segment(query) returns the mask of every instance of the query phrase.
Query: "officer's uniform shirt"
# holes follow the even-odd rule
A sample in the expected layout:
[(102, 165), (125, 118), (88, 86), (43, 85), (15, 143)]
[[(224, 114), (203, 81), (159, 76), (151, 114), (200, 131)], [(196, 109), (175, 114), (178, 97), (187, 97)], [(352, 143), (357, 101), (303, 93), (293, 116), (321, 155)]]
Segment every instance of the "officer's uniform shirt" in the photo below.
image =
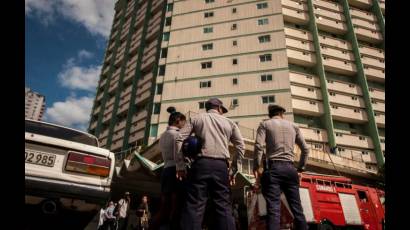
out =
[(254, 170), (256, 170), (260, 167), (263, 153), (264, 151), (264, 145), (266, 142), (266, 155), (267, 159), (271, 160), (294, 161), (295, 154), (294, 151), (294, 144), (296, 143), (301, 150), (301, 158), (299, 162), (299, 167), (305, 167), (307, 159), (309, 153), (309, 149), (302, 135), (298, 126), (291, 122), (286, 120), (273, 117), (274, 118), (261, 122), (257, 130), (256, 142), (254, 152)]
[(184, 128), (180, 130), (180, 134), (176, 140), (177, 142), (179, 153), (177, 157), (177, 170), (184, 170), (184, 164), (181, 151), (180, 150), (183, 142), (192, 132), (202, 140), (202, 149), (198, 156), (220, 159), (230, 159), (229, 147), (229, 142), (234, 143), (235, 153), (232, 160), (230, 174), (235, 174), (242, 165), (242, 161), (244, 154), (244, 142), (238, 127), (233, 121), (219, 114), (218, 111), (212, 109), (205, 113), (201, 113), (190, 121)]

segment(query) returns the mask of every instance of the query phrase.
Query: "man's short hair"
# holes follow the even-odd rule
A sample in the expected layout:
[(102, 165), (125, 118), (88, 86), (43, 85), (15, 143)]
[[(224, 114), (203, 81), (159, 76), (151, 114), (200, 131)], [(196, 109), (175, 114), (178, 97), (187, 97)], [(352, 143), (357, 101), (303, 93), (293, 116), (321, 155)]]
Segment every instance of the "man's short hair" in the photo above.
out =
[(268, 110), (269, 116), (270, 118), (277, 115), (280, 115), (286, 112), (286, 111), (283, 107), (279, 105), (272, 104), (268, 106)]

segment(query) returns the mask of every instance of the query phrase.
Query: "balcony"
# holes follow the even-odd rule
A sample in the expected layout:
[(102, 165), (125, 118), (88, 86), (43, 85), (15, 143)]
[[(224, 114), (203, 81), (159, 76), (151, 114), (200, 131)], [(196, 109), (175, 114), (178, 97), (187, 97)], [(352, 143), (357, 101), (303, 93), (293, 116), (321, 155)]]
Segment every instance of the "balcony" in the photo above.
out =
[(147, 59), (144, 58), (141, 66), (141, 70), (145, 70), (149, 68), (153, 65), (156, 58), (155, 55), (153, 55)]
[[(105, 65), (107, 66), (103, 69), (102, 74), (104, 77), (107, 73), (108, 75), (108, 73), (110, 69), (110, 65)], [(110, 56), (112, 57), (112, 53)]]
[(99, 88), (100, 88), (104, 87), (107, 82), (107, 78), (103, 79), (105, 80), (100, 81)]
[(121, 97), (123, 97), (131, 93), (132, 89), (132, 85), (128, 86), (125, 90), (123, 90), (120, 96)]
[(98, 121), (97, 120), (93, 122), (92, 122), (90, 126), (90, 129), (95, 129), (97, 125)]
[(357, 18), (352, 18), (352, 23), (355, 25), (360, 26), (367, 29), (371, 30), (375, 30), (377, 31), (379, 30), (379, 26), (376, 24), (377, 22), (378, 21), (374, 22), (370, 22), (366, 20), (364, 20)]
[(93, 111), (93, 115), (97, 115), (101, 110), (101, 106), (97, 106)]
[(352, 18), (355, 17), (370, 21), (377, 22), (377, 18), (371, 13), (367, 11), (364, 11), (350, 7), (350, 12), (352, 16)]
[(141, 130), (145, 129), (146, 125), (146, 120), (142, 120), (136, 123), (133, 123), (130, 130), (130, 133), (134, 133)]
[(372, 0), (348, 0), (349, 5), (365, 10), (370, 10), (372, 4)]
[(332, 118), (335, 120), (351, 123), (364, 123), (368, 121), (368, 119), (366, 111), (362, 109), (354, 108), (356, 109), (346, 107), (338, 106), (336, 106), (336, 108), (333, 104), (331, 107)]
[(155, 12), (159, 10), (160, 10), (160, 6), (165, 2), (162, 0), (156, 0), (158, 1), (154, 1), (152, 4), (151, 12)]
[(383, 39), (383, 38), (380, 32), (372, 30), (371, 30), (357, 26), (354, 26), (354, 30), (358, 39), (359, 40), (360, 40), (372, 43), (377, 43), (382, 41)]
[(307, 98), (315, 100), (322, 100), (322, 96), (320, 90), (320, 88), (308, 87), (304, 87), (292, 85), (290, 87), (292, 96), (296, 96), (300, 97)]
[(132, 119), (132, 123), (134, 123), (146, 118), (148, 114), (147, 110), (143, 110), (134, 115)]
[(336, 104), (348, 105), (349, 106), (361, 108), (365, 108), (365, 105), (363, 100), (361, 97), (348, 95), (344, 94), (337, 93), (333, 92), (329, 92), (329, 101)]
[(160, 33), (160, 31), (159, 22), (157, 27), (152, 27), (152, 29), (148, 29), (146, 37), (147, 42), (148, 41), (152, 41), (152, 40), (157, 38)]
[(288, 27), (284, 26), (286, 27), (284, 28), (286, 36), (293, 37), (305, 40), (312, 41), (313, 41), (313, 39), (311, 33), (309, 31), (297, 29), (295, 28)]
[(290, 48), (287, 48), (287, 54), (289, 62), (290, 63), (298, 65), (306, 66), (310, 67), (315, 65), (316, 64), (316, 60), (315, 53), (305, 52), (307, 51), (298, 50)]
[[(107, 113), (109, 114), (104, 115), (102, 121), (103, 124), (109, 124), (110, 121), (112, 117), (112, 113)], [(112, 106), (111, 109), (112, 111)]]
[(362, 94), (361, 88), (357, 85), (353, 84), (348, 84), (348, 83), (330, 80), (328, 80), (328, 82), (327, 86), (328, 90), (336, 91), (337, 92), (346, 93), (350, 94), (357, 95), (361, 96)]
[(138, 82), (138, 87), (142, 86), (144, 84), (149, 81), (151, 81), (153, 77), (153, 73), (151, 72), (141, 77)]
[(349, 75), (349, 76), (353, 75), (357, 72), (355, 64), (352, 62), (347, 61), (330, 57), (327, 56), (323, 58), (323, 63), (326, 70), (336, 73), (340, 74)]
[(385, 112), (385, 103), (381, 101), (375, 101), (373, 100), (372, 104), (373, 110), (381, 112)]
[(141, 130), (141, 131), (134, 133), (130, 133), (129, 140), (128, 142), (131, 144), (132, 143), (134, 143), (141, 139), (143, 139), (145, 134), (145, 130)]
[(383, 100), (384, 102), (385, 98), (385, 92), (381, 90), (373, 88), (370, 88), (369, 86), (369, 91), (371, 98), (376, 98), (374, 99)]
[(125, 130), (124, 129), (115, 133), (114, 134), (112, 138), (113, 141), (116, 141), (123, 138)]
[(343, 6), (342, 6), (336, 2), (325, 1), (319, 0), (314, 0), (313, 2), (314, 6), (317, 6), (328, 9), (329, 10), (343, 12)]
[(314, 52), (314, 48), (313, 43), (309, 41), (303, 40), (294, 39), (289, 37), (286, 37), (286, 45), (287, 47), (291, 47), (293, 48), (305, 50), (310, 52)]
[(384, 70), (371, 67), (372, 66), (364, 66), (364, 72), (367, 78), (370, 80), (384, 83), (385, 81), (385, 75)]
[(385, 114), (380, 113), (376, 113), (375, 115), (375, 119), (378, 127), (385, 128)]
[(371, 56), (378, 58), (384, 59), (385, 58), (384, 51), (381, 49), (374, 48), (361, 45), (359, 45), (359, 49), (361, 54), (363, 54)]
[(327, 31), (329, 32), (343, 35), (344, 34), (347, 32), (347, 28), (346, 23), (345, 23), (342, 21), (336, 19), (324, 17), (325, 16), (317, 16), (316, 14), (316, 21), (317, 25), (320, 30)]
[(384, 59), (378, 59), (366, 56), (363, 56), (361, 59), (363, 64), (366, 65), (372, 66), (373, 67), (385, 69), (385, 64)]
[(281, 5), (291, 9), (303, 11), (308, 11), (308, 7), (306, 3), (307, 2), (298, 1), (286, 0), (282, 0), (281, 3), (283, 4)]
[(97, 96), (96, 100), (99, 101), (103, 98), (104, 92), (102, 92)]
[(111, 82), (108, 92), (111, 93), (118, 87), (119, 81), (116, 81), (112, 83)]
[(322, 45), (323, 44), (334, 47), (341, 49), (350, 50), (352, 50), (351, 44), (345, 40), (338, 39), (327, 36), (320, 34), (319, 35), (319, 41)]
[(113, 141), (110, 147), (110, 150), (113, 151), (120, 151), (121, 148), (123, 144), (123, 140), (116, 140), (118, 141)]
[(290, 22), (296, 24), (307, 24), (309, 20), (309, 16), (307, 12), (305, 11), (292, 9), (290, 8), (282, 7), (283, 14), (284, 18), (285, 21)]
[(130, 81), (133, 77), (134, 75), (135, 77), (135, 71), (131, 70), (128, 70), (125, 74), (123, 81), (125, 83), (131, 82)]
[(101, 138), (100, 141), (100, 145), (101, 147), (105, 147), (107, 143), (107, 138)]
[(349, 134), (336, 132), (336, 143), (339, 145), (354, 147), (361, 148), (369, 149), (373, 149), (374, 147), (372, 141), (370, 137), (352, 134)]
[[(352, 175), (364, 176), (368, 177), (377, 173), (377, 170), (368, 169), (366, 166), (366, 162), (347, 158), (339, 155), (331, 154), (324, 152), (323, 150), (311, 149), (310, 153), (308, 157), (308, 164), (316, 167), (323, 168), (330, 170), (334, 170), (336, 166), (338, 171), (346, 173)], [(300, 159), (300, 150), (297, 148), (295, 148), (295, 159)]]
[(99, 138), (103, 138), (107, 137), (109, 132), (109, 128), (105, 128), (107, 129), (103, 130), (99, 136)]
[(343, 22), (345, 22), (346, 21), (344, 16), (343, 13), (344, 12), (337, 12), (325, 9), (326, 8), (316, 7), (315, 6), (314, 13), (317, 15), (322, 16), (333, 19)]
[(301, 132), (306, 141), (323, 142), (328, 142), (328, 139), (326, 130), (322, 129), (310, 128), (305, 127), (301, 127), (299, 126)]
[(352, 52), (350, 51), (336, 49), (322, 45), (321, 47), (321, 51), (322, 55), (324, 55), (341, 59), (346, 60), (344, 61), (354, 62), (354, 56)]
[(119, 105), (123, 105), (129, 102), (131, 97), (131, 94), (127, 94), (126, 96), (121, 97), (119, 104)]
[(313, 100), (309, 101), (310, 100), (305, 100), (294, 98), (292, 98), (292, 103), (293, 113), (296, 114), (304, 114), (312, 116), (319, 116), (324, 113), (323, 111), (323, 107), (322, 102), (317, 101)]
[(122, 114), (127, 111), (128, 111), (129, 107), (129, 103), (123, 103), (125, 104), (120, 104), (117, 110), (117, 114)]
[(301, 73), (295, 72), (290, 71), (289, 74), (291, 83), (296, 83), (310, 86), (319, 87), (320, 87), (320, 81), (318, 77)]

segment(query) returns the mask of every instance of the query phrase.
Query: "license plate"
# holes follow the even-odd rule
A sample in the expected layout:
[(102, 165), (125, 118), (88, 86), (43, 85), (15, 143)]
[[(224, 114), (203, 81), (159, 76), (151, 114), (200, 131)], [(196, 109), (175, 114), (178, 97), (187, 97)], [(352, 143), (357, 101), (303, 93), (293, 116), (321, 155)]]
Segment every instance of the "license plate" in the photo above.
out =
[(49, 167), (53, 167), (55, 162), (56, 156), (55, 154), (52, 154), (34, 151), (27, 151), (26, 149), (25, 154), (25, 162), (28, 163), (46, 166)]

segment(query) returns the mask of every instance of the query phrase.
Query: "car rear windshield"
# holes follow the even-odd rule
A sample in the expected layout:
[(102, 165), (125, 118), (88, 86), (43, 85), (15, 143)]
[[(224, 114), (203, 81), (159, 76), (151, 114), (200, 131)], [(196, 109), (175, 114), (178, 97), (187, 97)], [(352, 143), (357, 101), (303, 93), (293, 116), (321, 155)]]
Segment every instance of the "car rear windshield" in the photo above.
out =
[(26, 120), (25, 123), (25, 131), (28, 132), (41, 135), (57, 138), (70, 141), (81, 143), (83, 144), (90, 145), (98, 147), (98, 140), (94, 137), (90, 135), (70, 129), (65, 128), (51, 125), (49, 124), (42, 123)]

